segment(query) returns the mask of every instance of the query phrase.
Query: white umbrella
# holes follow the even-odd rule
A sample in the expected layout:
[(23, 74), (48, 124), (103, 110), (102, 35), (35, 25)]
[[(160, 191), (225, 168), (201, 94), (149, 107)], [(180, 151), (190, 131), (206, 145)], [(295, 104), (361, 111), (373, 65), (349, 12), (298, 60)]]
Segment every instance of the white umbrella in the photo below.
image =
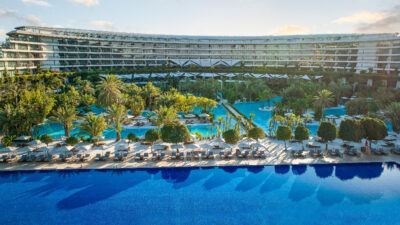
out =
[(200, 146), (196, 144), (188, 144), (190, 145), (185, 145), (185, 148), (188, 149), (200, 149)]
[(128, 144), (124, 144), (120, 143), (122, 144), (118, 144), (115, 149), (117, 151), (121, 151), (126, 150), (130, 147), (129, 146)]
[[(78, 145), (80, 146), (76, 146), (75, 149), (78, 151), (87, 151), (91, 149), (91, 146), (89, 145)], [(63, 149), (66, 151), (69, 151), (73, 149), (73, 147), (71, 146), (62, 146), (67, 148)]]
[(133, 119), (138, 120), (144, 120), (147, 118), (143, 116), (138, 116)]
[(26, 144), (33, 145), (39, 145), (43, 143), (39, 140), (34, 140), (29, 142)]
[(171, 148), (176, 149), (182, 148), (184, 147), (180, 144), (174, 144), (176, 145), (172, 145)]
[(162, 150), (166, 149), (167, 146), (165, 145), (159, 144), (157, 144), (153, 146), (153, 149), (156, 150)]
[(203, 113), (198, 116), (201, 117), (205, 118), (209, 117), (209, 115), (205, 113)]
[(206, 149), (211, 149), (214, 147), (208, 143), (204, 143), (199, 145), (201, 146), (199, 147)]
[(47, 152), (51, 149), (49, 148), (50, 147), (44, 146), (39, 148), (35, 151), (38, 152)]
[(195, 118), (196, 116), (192, 114), (188, 114), (183, 117), (187, 118)]
[(92, 140), (103, 140), (104, 138), (104, 136), (100, 135), (98, 135), (94, 137), (93, 136)]
[(28, 152), (32, 151), (36, 149), (36, 147), (32, 146), (25, 146), (27, 147), (23, 147), (16, 150), (19, 152)]
[(124, 116), (124, 118), (129, 119), (131, 119), (135, 117), (131, 115), (129, 115), (128, 114)]
[(258, 142), (255, 143), (251, 145), (253, 148), (264, 148), (266, 147)]
[(30, 136), (20, 136), (16, 138), (13, 140), (20, 141), (27, 141), (33, 138)]
[(8, 147), (2, 148), (0, 149), (0, 153), (8, 153), (16, 150), (16, 147), (14, 147), (10, 146), (12, 147)]
[(250, 145), (246, 143), (242, 142), (240, 143), (239, 143), (238, 147), (241, 148), (250, 148)]

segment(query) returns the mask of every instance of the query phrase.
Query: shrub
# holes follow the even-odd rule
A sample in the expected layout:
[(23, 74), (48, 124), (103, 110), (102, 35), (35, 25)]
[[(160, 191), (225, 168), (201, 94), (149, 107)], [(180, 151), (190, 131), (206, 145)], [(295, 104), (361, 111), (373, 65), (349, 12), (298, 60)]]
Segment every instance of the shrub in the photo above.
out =
[(222, 136), (225, 142), (231, 144), (235, 144), (240, 140), (240, 136), (238, 132), (237, 131), (233, 129), (230, 129), (223, 132)]
[(367, 117), (360, 119), (361, 126), (364, 131), (363, 133), (365, 138), (369, 140), (381, 140), (385, 138), (388, 134), (388, 129), (386, 125), (382, 120), (374, 118)]
[(129, 139), (129, 144), (130, 142), (134, 142), (139, 141), (139, 139), (135, 134), (131, 132), (131, 133), (128, 134), (126, 138), (128, 141)]
[(362, 129), (360, 121), (359, 121), (355, 119), (346, 119), (341, 121), (339, 129), (339, 138), (343, 139), (341, 140), (358, 142), (364, 137), (364, 130)]
[(300, 125), (298, 125), (297, 127), (296, 125), (295, 132), (295, 139), (298, 140), (302, 140), (300, 141), (307, 140), (308, 140), (310, 135), (309, 129), (304, 126)]
[(40, 137), (40, 141), (44, 143), (48, 146), (49, 143), (53, 142), (53, 140), (51, 136), (47, 134), (45, 134)]
[(13, 140), (15, 136), (4, 136), (1, 141), (2, 145), (6, 147), (12, 146)]
[(317, 131), (317, 135), (325, 142), (327, 142), (326, 145), (326, 149), (328, 148), (328, 141), (332, 141), (336, 139), (337, 134), (337, 130), (336, 125), (331, 122), (326, 121), (322, 121), (319, 126), (318, 130)]
[(190, 133), (187, 127), (184, 125), (174, 122), (176, 123), (168, 123), (164, 125), (161, 129), (161, 137), (164, 142), (173, 143), (185, 142), (190, 140)]
[(283, 140), (285, 145), (285, 150), (287, 149), (286, 142), (286, 140), (290, 140), (292, 136), (292, 131), (290, 127), (286, 125), (279, 125), (277, 129), (276, 136), (278, 140)]
[(356, 98), (346, 103), (346, 113), (349, 115), (368, 115), (369, 108), (367, 99), (363, 98)]
[(267, 136), (266, 135), (263, 129), (262, 129), (258, 127), (253, 127), (255, 128), (251, 128), (248, 132), (248, 137), (251, 138), (258, 140), (259, 139), (263, 139)]
[(151, 142), (152, 143), (158, 140), (159, 139), (159, 135), (158, 131), (154, 129), (151, 129), (147, 131), (145, 135), (145, 139), (147, 142)]
[(69, 145), (75, 145), (79, 143), (79, 139), (78, 139), (74, 136), (70, 136), (72, 137), (68, 137), (65, 142), (65, 143)]

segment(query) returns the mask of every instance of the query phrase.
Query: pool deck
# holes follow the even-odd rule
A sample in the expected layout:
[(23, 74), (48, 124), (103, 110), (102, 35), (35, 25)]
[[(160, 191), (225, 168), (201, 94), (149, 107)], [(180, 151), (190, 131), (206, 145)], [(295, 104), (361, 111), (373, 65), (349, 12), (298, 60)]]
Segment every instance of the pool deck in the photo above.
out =
[[(105, 161), (99, 161), (91, 160), (87, 162), (26, 162), (0, 163), (0, 171), (36, 170), (58, 170), (81, 169), (112, 169), (135, 168), (162, 168), (185, 167), (204, 167), (227, 166), (241, 166), (288, 165), (311, 164), (326, 164), (349, 163), (391, 162), (395, 162), (400, 163), (400, 155), (396, 155), (392, 153), (385, 155), (375, 155), (371, 153), (361, 153), (361, 156), (352, 156), (334, 157), (325, 155), (322, 157), (314, 158), (307, 154), (305, 158), (294, 158), (287, 152), (283, 148), (283, 143), (276, 141), (267, 142), (266, 159), (255, 159), (251, 158), (243, 159), (236, 158), (235, 156), (231, 159), (220, 159), (218, 155), (215, 159), (204, 159), (194, 160), (193, 158), (190, 160), (182, 159), (178, 160), (170, 158), (170, 153), (176, 150), (168, 150), (164, 151), (166, 155), (165, 159), (157, 161), (154, 161), (150, 159), (138, 161), (131, 157), (124, 161), (115, 161), (112, 159)], [(92, 157), (94, 156), (92, 152)]]

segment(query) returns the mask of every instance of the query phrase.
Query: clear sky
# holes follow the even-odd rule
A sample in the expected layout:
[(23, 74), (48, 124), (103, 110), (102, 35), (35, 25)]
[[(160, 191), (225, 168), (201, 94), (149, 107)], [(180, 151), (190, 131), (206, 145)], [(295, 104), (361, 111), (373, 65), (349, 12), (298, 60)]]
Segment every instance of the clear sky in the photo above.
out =
[(400, 0), (0, 0), (0, 40), (4, 40), (5, 33), (20, 25), (30, 25), (64, 27), (143, 33), (162, 34), (203, 35), (266, 35), (324, 33), (357, 33), (400, 32)]

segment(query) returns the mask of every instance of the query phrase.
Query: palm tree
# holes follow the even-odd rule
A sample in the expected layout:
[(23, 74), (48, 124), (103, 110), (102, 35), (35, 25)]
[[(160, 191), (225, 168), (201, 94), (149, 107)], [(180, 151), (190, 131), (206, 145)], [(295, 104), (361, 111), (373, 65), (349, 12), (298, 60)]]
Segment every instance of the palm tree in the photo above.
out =
[(395, 102), (391, 104), (386, 108), (386, 115), (390, 120), (394, 131), (396, 132), (400, 132), (400, 102)]
[(161, 127), (161, 126), (167, 123), (175, 121), (177, 118), (177, 116), (175, 108), (171, 107), (161, 107), (155, 111), (156, 116), (151, 120), (157, 127), (158, 129), (159, 132)]
[(90, 114), (85, 117), (83, 122), (79, 124), (81, 131), (79, 134), (82, 134), (87, 135), (91, 138), (98, 135), (101, 135), (103, 131), (107, 129), (109, 127), (106, 122), (105, 118), (101, 116), (97, 116), (93, 114)]
[(271, 99), (275, 97), (275, 96), (271, 90), (269, 89), (265, 89), (265, 91), (264, 89), (262, 93), (261, 91), (260, 98), (264, 101), (266, 101), (267, 99), (268, 105), (269, 107), (270, 105), (270, 103)]
[(155, 87), (150, 81), (149, 83), (142, 87), (141, 94), (143, 98), (148, 105), (147, 105), (150, 109), (151, 111), (153, 99), (157, 96), (161, 95), (160, 94), (160, 92), (159, 88)]
[(324, 114), (324, 109), (332, 105), (334, 101), (334, 97), (331, 91), (324, 89), (320, 91), (319, 91), (317, 96), (314, 96), (314, 105), (317, 107), (321, 107), (322, 111), (322, 118), (324, 118), (325, 112)]
[(121, 102), (122, 98), (121, 90), (123, 86), (123, 82), (116, 77), (116, 76), (111, 74), (102, 79), (97, 86), (99, 93), (98, 99), (100, 104), (103, 106), (108, 107), (112, 106), (112, 104), (117, 104)]
[(70, 137), (70, 131), (74, 128), (73, 123), (75, 121), (79, 118), (78, 116), (78, 112), (75, 108), (75, 107), (68, 105), (64, 105), (66, 106), (61, 106), (54, 112), (54, 116), (50, 117), (49, 123), (61, 123), (63, 126), (65, 133), (65, 137)]
[(222, 123), (224, 120), (224, 118), (219, 116), (218, 118), (217, 116), (218, 126), (218, 132), (217, 133), (218, 137), (220, 137), (222, 130)]
[(114, 125), (113, 124), (113, 128), (116, 132), (117, 137), (116, 140), (117, 141), (121, 140), (122, 123), (124, 122), (126, 118), (125, 116), (126, 116), (128, 112), (125, 106), (121, 105), (116, 105), (114, 104), (109, 110), (110, 117), (111, 121)]

